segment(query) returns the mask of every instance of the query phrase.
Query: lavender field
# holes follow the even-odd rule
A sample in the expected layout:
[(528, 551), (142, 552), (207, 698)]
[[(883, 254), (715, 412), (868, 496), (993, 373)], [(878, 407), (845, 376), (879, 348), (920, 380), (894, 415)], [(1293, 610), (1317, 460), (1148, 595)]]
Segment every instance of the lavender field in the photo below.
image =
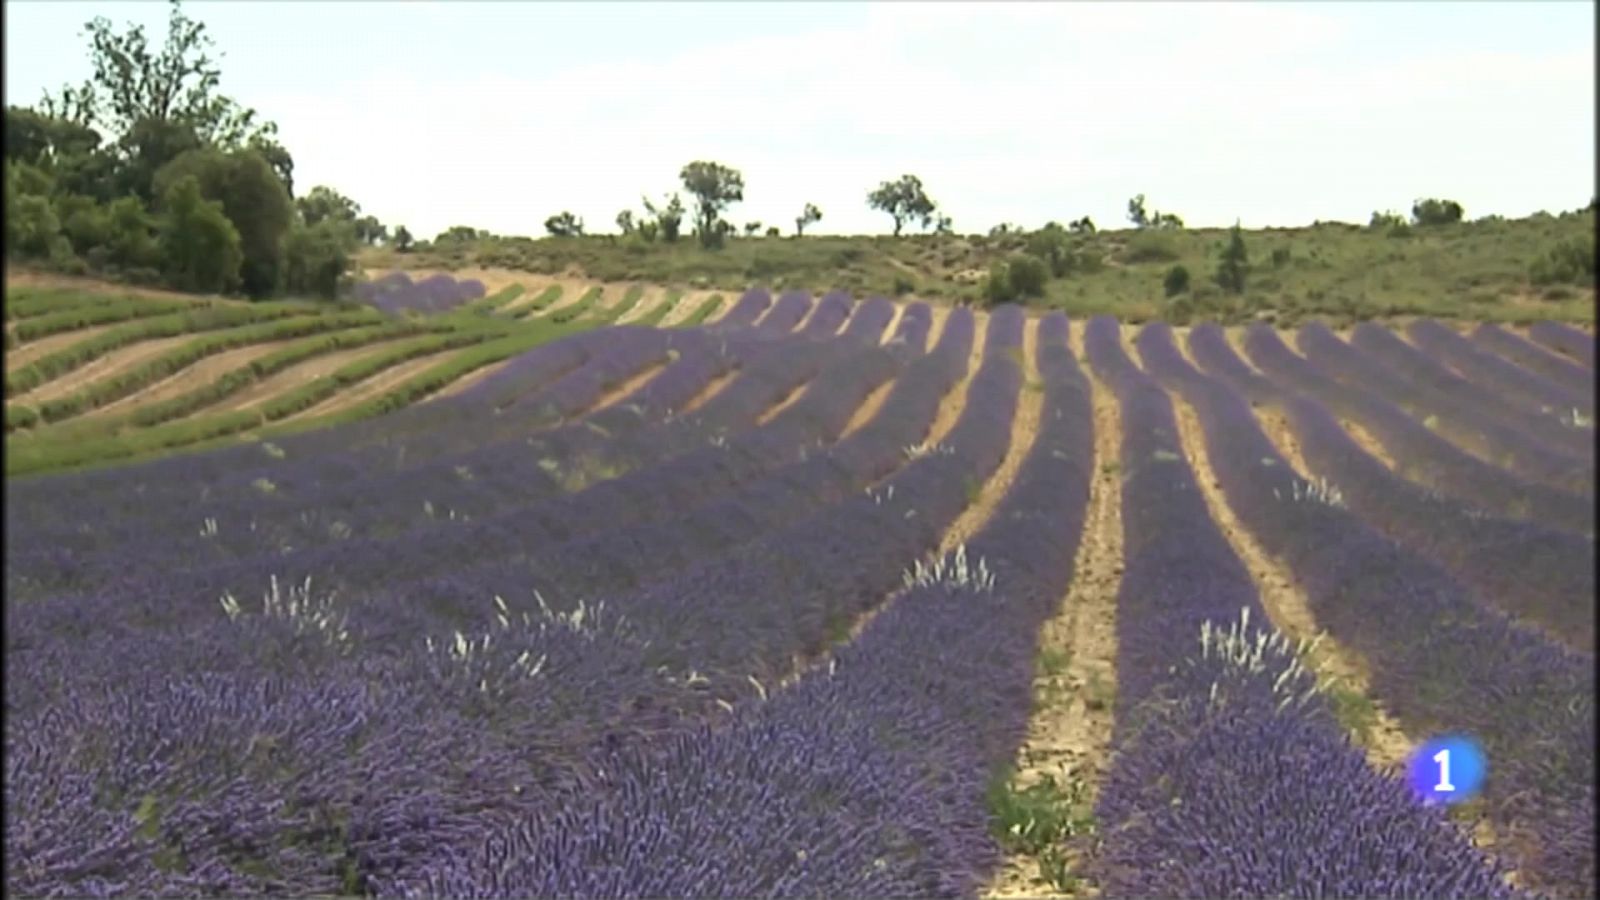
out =
[[(538, 345), (452, 395), (345, 425), (110, 468), (7, 480), (5, 518), (5, 892), (15, 896), (750, 897), (1592, 897), (1595, 875), (1594, 336), (1562, 325), (1461, 328), (1429, 320), (1351, 330), (1128, 326), (1114, 320), (751, 289), (710, 325), (596, 327)], [(1422, 804), (1398, 770), (1425, 738), (1458, 731), (1482, 743), (1491, 769), (1481, 798), (1450, 809)], [(482, 283), (392, 278), (363, 285), (363, 300), (385, 311), (443, 311), (484, 296)], [(1053, 791), (1063, 766), (1079, 789), (1055, 806), (1018, 806)]]

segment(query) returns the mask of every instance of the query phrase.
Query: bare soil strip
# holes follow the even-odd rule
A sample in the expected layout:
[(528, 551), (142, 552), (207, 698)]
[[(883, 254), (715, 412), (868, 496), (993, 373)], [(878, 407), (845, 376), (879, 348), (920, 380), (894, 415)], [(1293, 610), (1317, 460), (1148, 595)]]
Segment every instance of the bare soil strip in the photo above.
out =
[(930, 349), (934, 348), (941, 338), (945, 324), (948, 321), (953, 308), (947, 305), (930, 303), (930, 322), (925, 346)]
[(615, 301), (617, 287), (609, 285), (568, 281), (560, 281), (563, 288), (561, 296), (553, 303), (537, 313), (533, 314), (532, 318), (546, 318), (561, 310), (575, 305), (592, 290), (597, 287), (601, 288), (602, 292), (591, 309), (601, 308)]
[(671, 363), (664, 360), (653, 364), (604, 392), (592, 406), (578, 415), (586, 415), (606, 408), (620, 402), (638, 390), (655, 377)]
[(965, 406), (966, 396), (973, 378), (981, 365), (988, 323), (988, 315), (978, 313), (975, 317), (973, 340), (969, 357), (967, 373), (955, 389), (950, 392), (942, 399), (933, 423), (922, 444), (928, 448), (938, 444), (953, 428)]
[(896, 384), (897, 378), (891, 378), (871, 392), (846, 425), (840, 435), (841, 440), (849, 436), (872, 420), (881, 410)]
[(512, 363), (517, 357), (513, 356), (478, 368), (451, 382), (442, 388), (422, 398), (419, 402), (426, 403), (438, 399), (459, 394), (476, 384), (486, 379), (502, 368)]
[(737, 302), (740, 292), (734, 292), (708, 289), (686, 291), (676, 304), (659, 323), (660, 327), (673, 327), (685, 321), (711, 297), (720, 294), (724, 300), (718, 309), (701, 324), (707, 325), (715, 323)]
[(813, 382), (809, 380), (791, 390), (782, 400), (770, 407), (759, 416), (756, 423), (758, 427), (766, 424), (800, 400), (810, 388)]
[(703, 406), (729, 385), (738, 374), (738, 370), (734, 369), (715, 377), (697, 394), (686, 403), (682, 409), (675, 411), (676, 416), (691, 413)]
[(5, 370), (8, 374), (24, 367), (45, 356), (68, 347), (80, 341), (92, 338), (110, 329), (127, 323), (120, 322), (91, 326), (80, 329), (50, 335), (9, 350), (5, 351)]
[(41, 404), (67, 396), (102, 378), (114, 377), (130, 370), (147, 361), (196, 338), (192, 333), (170, 337), (143, 340), (103, 355), (72, 371), (42, 384), (30, 391), (8, 399), (32, 405)]
[[(1028, 735), (1016, 762), (1016, 783), (1021, 787), (1032, 785), (1047, 775), (1080, 782), (1086, 788), (1081, 800), (1092, 807), (1110, 761), (1113, 692), (1116, 684), (1116, 602), (1124, 565), (1119, 462), (1122, 434), (1118, 401), (1085, 367), (1090, 382), (1094, 419), (1095, 457), (1083, 535), (1077, 552), (1073, 579), (1058, 611), (1041, 632), (1034, 688), (1035, 708)], [(1059, 893), (1040, 877), (1036, 858), (1014, 853), (1003, 863), (984, 895), (993, 898), (1097, 896), (1095, 884), (1081, 884), (1074, 894)], [(1069, 870), (1076, 872), (1085, 868), (1077, 847), (1067, 848)], [(1074, 327), (1070, 340), (1080, 364), (1084, 359), (1081, 328)]]
[(452, 355), (461, 352), (461, 348), (454, 348), (405, 361), (377, 372), (365, 379), (347, 386), (342, 390), (313, 406), (287, 417), (283, 421), (311, 418), (339, 412), (376, 397), (423, 371), (443, 361)]
[(1036, 442), (1043, 409), (1043, 390), (1038, 378), (1037, 355), (1038, 319), (1027, 319), (1024, 326), (1021, 364), (1023, 384), (1018, 397), (1017, 412), (1012, 422), (1010, 443), (1000, 465), (978, 492), (974, 499), (952, 525), (947, 529), (940, 546), (940, 553), (948, 552), (965, 543), (987, 523), (1002, 500), (1009, 492), (1024, 460)]
[(880, 337), (879, 344), (887, 344), (896, 334), (901, 320), (907, 308), (907, 304), (896, 303), (894, 307), (894, 312), (886, 326), (884, 331)]
[(645, 291), (633, 308), (620, 317), (615, 324), (621, 325), (631, 323), (643, 317), (666, 300), (667, 292), (663, 289), (655, 287), (646, 287)]
[(222, 402), (205, 408), (201, 413), (232, 412), (253, 408), (284, 392), (298, 388), (314, 380), (330, 375), (339, 369), (369, 354), (385, 352), (393, 349), (397, 341), (387, 341), (359, 347), (351, 348), (316, 357), (260, 380)]
[(540, 296), (551, 286), (558, 286), (562, 288), (561, 296), (550, 306), (537, 315), (544, 315), (554, 308), (574, 302), (585, 293), (592, 285), (572, 279), (540, 279), (529, 284), (523, 294), (496, 312), (514, 314), (529, 309)]
[(270, 342), (242, 347), (203, 358), (195, 363), (129, 396), (83, 414), (79, 419), (91, 419), (108, 415), (125, 413), (137, 407), (163, 401), (182, 394), (216, 380), (229, 372), (249, 364), (255, 360), (280, 350), (285, 346), (285, 342)]

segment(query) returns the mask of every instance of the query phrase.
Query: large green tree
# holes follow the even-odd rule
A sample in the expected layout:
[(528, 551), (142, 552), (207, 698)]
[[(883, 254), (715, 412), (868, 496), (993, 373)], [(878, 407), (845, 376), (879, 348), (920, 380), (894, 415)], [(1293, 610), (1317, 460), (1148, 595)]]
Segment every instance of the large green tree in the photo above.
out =
[(218, 202), (238, 232), (243, 260), (239, 270), (240, 286), (251, 297), (267, 297), (281, 289), (283, 242), (294, 219), (294, 209), (289, 194), (268, 163), (255, 151), (246, 149), (225, 153), (213, 147), (187, 152), (171, 162), (157, 174), (156, 183), (163, 197), (174, 182), (185, 177), (194, 177), (205, 199)]
[(684, 166), (679, 174), (686, 191), (695, 198), (695, 231), (704, 247), (719, 247), (730, 228), (720, 224), (723, 211), (733, 202), (742, 201), (744, 185), (741, 173), (723, 164), (709, 161), (695, 161)]
[(162, 198), (164, 213), (162, 218), (160, 243), (165, 274), (174, 285), (186, 290), (220, 292), (230, 291), (236, 285), (243, 257), (240, 234), (224, 212), (222, 204), (205, 198), (198, 180), (194, 175), (183, 175), (167, 185)]
[(937, 205), (928, 195), (918, 176), (907, 174), (896, 180), (882, 182), (879, 187), (868, 195), (869, 207), (888, 213), (892, 217), (894, 224), (894, 235), (899, 237), (906, 221), (916, 220), (925, 229), (935, 222)]

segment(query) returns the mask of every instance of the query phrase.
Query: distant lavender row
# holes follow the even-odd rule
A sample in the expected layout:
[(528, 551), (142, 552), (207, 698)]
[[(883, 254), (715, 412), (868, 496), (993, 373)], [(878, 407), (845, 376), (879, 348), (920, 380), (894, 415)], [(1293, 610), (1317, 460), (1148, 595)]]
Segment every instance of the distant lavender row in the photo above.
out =
[(1536, 342), (1556, 351), (1564, 354), (1591, 369), (1595, 367), (1595, 337), (1576, 328), (1555, 322), (1541, 321), (1529, 326), (1529, 335)]
[(485, 284), (475, 279), (457, 280), (450, 275), (436, 274), (414, 283), (407, 274), (396, 272), (372, 281), (358, 283), (353, 290), (354, 298), (388, 313), (395, 314), (408, 311), (421, 312), (443, 312), (485, 296)]
[[(1527, 522), (1495, 517), (1455, 500), (1434, 494), (1396, 475), (1360, 447), (1319, 401), (1285, 390), (1272, 399), (1287, 415), (1300, 449), (1315, 474), (1328, 480), (1360, 518), (1448, 572), (1462, 584), (1473, 589), (1476, 599), (1498, 607), (1526, 621), (1544, 626), (1553, 638), (1590, 654), (1594, 647), (1595, 552), (1593, 539)], [(1233, 355), (1224, 341), (1219, 351)], [(1238, 371), (1236, 366), (1224, 366), (1224, 371)]]
[[(69, 588), (86, 591), (108, 578), (118, 583), (112, 593), (159, 622), (183, 604), (211, 602), (221, 591), (252, 592), (273, 573), (297, 583), (308, 575), (329, 586), (370, 587), (457, 568), (463, 560), (519, 552), (542, 535), (563, 535), (567, 517), (541, 507), (583, 481), (601, 480), (570, 506), (580, 511), (627, 510), (631, 502), (604, 503), (632, 481), (606, 486), (604, 481), (698, 448), (700, 457), (726, 455), (727, 447), (715, 444), (753, 423), (759, 414), (852, 348), (848, 341), (817, 344), (788, 342), (780, 343), (703, 409), (657, 427), (604, 440), (583, 457), (553, 460), (559, 467), (541, 482), (531, 478), (497, 497), (473, 490), (476, 481), (460, 477), (449, 463), (439, 465), (436, 480), (419, 479), (416, 472), (403, 473), (379, 500), (371, 489), (351, 495), (347, 504), (320, 497), (314, 506), (281, 520), (263, 538), (244, 521), (219, 522), (219, 528), (240, 532), (245, 550), (269, 545), (255, 554), (229, 558), (230, 543), (200, 536), (184, 540), (156, 560), (156, 549), (139, 543), (106, 545), (71, 560)], [(473, 472), (513, 466), (520, 450), (521, 465), (537, 472), (545, 459), (513, 444), (494, 466), (471, 455), (453, 465), (470, 465)], [(435, 502), (439, 490), (449, 487), (453, 503), (468, 504), (473, 496), (504, 509), (497, 515), (491, 507), (476, 517)], [(345, 539), (294, 540), (301, 529), (327, 529), (347, 518), (357, 521)], [(152, 593), (158, 584), (174, 595), (157, 604)], [(171, 557), (191, 547), (197, 555), (181, 561)], [(278, 540), (293, 540), (292, 551), (281, 550)], [(61, 580), (64, 566), (44, 571)], [(427, 523), (416, 528), (418, 511)]]
[(1472, 340), (1522, 366), (1554, 380), (1586, 397), (1592, 410), (1595, 387), (1593, 370), (1566, 359), (1491, 323), (1482, 323), (1471, 334)]
[(1284, 559), (1305, 591), (1318, 626), (1365, 658), (1371, 674), (1370, 693), (1414, 733), (1469, 732), (1481, 739), (1496, 770), (1485, 792), (1486, 808), (1500, 833), (1523, 833), (1529, 840), (1507, 849), (1522, 876), (1536, 886), (1585, 891), (1594, 879), (1594, 675), (1592, 658), (1568, 651), (1470, 599), (1466, 591), (1441, 570), (1383, 538), (1345, 510), (1322, 500), (1317, 485), (1299, 479), (1265, 436), (1246, 403), (1229, 387), (1194, 370), (1178, 353), (1166, 328), (1146, 327), (1137, 340), (1147, 371), (1180, 393), (1197, 408), (1217, 478), (1234, 512), (1271, 554)]
[[(1448, 363), (1469, 380), (1489, 387), (1506, 395), (1505, 399), (1525, 404), (1531, 403), (1550, 418), (1557, 419), (1583, 407), (1585, 400), (1581, 395), (1545, 377), (1516, 365), (1463, 337), (1453, 329), (1431, 319), (1421, 319), (1408, 325), (1406, 331), (1414, 343)], [(1593, 440), (1592, 427), (1588, 432), (1588, 439)], [(1590, 407), (1584, 412), (1593, 413), (1591, 396)]]
[[(550, 602), (564, 607), (633, 587), (684, 566), (726, 552), (867, 487), (906, 462), (906, 448), (921, 442), (934, 420), (940, 401), (965, 371), (972, 338), (972, 316), (962, 311), (945, 331), (936, 350), (907, 364), (880, 410), (865, 425), (832, 447), (811, 452), (800, 427), (808, 419), (824, 419), (824, 432), (834, 435), (855, 410), (871, 378), (850, 375), (830, 385), (827, 375), (791, 409), (805, 418), (782, 416), (743, 439), (731, 440), (726, 455), (706, 455), (701, 466), (696, 454), (573, 497), (548, 509), (548, 519), (559, 523), (568, 540), (533, 540), (526, 555), (459, 570), (418, 585), (417, 591), (436, 602), (479, 606), (484, 595), (524, 593), (534, 583)], [(730, 474), (769, 456), (794, 461), (722, 493)], [(867, 354), (846, 364), (881, 368), (882, 358)], [(592, 494), (616, 495), (612, 501), (589, 503)], [(617, 525), (619, 508), (632, 525)]]
[(1579, 496), (1593, 493), (1593, 468), (1569, 456), (1557, 453), (1517, 429), (1494, 418), (1474, 403), (1451, 397), (1412, 381), (1392, 369), (1387, 362), (1344, 342), (1324, 326), (1314, 322), (1299, 329), (1297, 342), (1308, 359), (1332, 376), (1387, 397), (1411, 410), (1415, 415), (1478, 454), (1523, 476)]
[[(1035, 636), (1068, 580), (1087, 493), (1090, 424), (1086, 392), (1055, 367), (1042, 366), (1047, 397), (1040, 437), (990, 524), (974, 539), (998, 579), (992, 590), (953, 563), (894, 600), (854, 641), (764, 701), (746, 688), (731, 720), (724, 727), (679, 733), (658, 753), (641, 746), (599, 756), (605, 778), (563, 804), (532, 807), (521, 823), (494, 832), (469, 854), (442, 854), (416, 875), (379, 885), (379, 894), (471, 896), (960, 896), (975, 893), (997, 860), (984, 799), (988, 771), (1012, 759), (1028, 721)], [(995, 412), (1021, 385), (1016, 364), (1002, 355), (988, 354), (954, 438), (955, 454), (923, 457), (904, 470), (928, 489), (896, 493), (894, 502), (852, 501), (839, 521), (862, 544), (873, 526), (896, 535), (907, 528), (897, 498), (950, 495), (957, 459), (988, 443), (981, 455), (998, 460), (1009, 430)], [(773, 609), (771, 638), (778, 639), (794, 612), (809, 610), (824, 584), (805, 584), (806, 604), (761, 590), (744, 603)], [(847, 559), (835, 568), (818, 559), (810, 570), (817, 581), (844, 581)]]
[(1452, 403), (1470, 405), (1483, 415), (1513, 428), (1552, 451), (1582, 462), (1587, 455), (1589, 466), (1588, 480), (1593, 480), (1593, 429), (1586, 432), (1562, 423), (1558, 416), (1547, 414), (1537, 406), (1519, 403), (1466, 380), (1423, 354), (1388, 329), (1370, 322), (1363, 322), (1356, 326), (1351, 337), (1352, 344), (1386, 363), (1403, 376)]
[[(1380, 395), (1333, 380), (1290, 349), (1269, 326), (1257, 325), (1247, 330), (1244, 343), (1253, 362), (1272, 377), (1318, 399), (1371, 432), (1404, 477), (1503, 517), (1534, 521), (1579, 534), (1593, 534), (1595, 521), (1594, 508), (1586, 499), (1517, 476), (1469, 454), (1443, 438)], [(1203, 366), (1217, 374), (1229, 374), (1228, 365), (1243, 366), (1231, 353), (1225, 353), (1225, 340), (1215, 327), (1202, 326), (1191, 331), (1189, 347)], [(1235, 374), (1234, 383), (1243, 383)]]
[(1346, 738), (1317, 689), (1316, 673), (1301, 669), (1296, 647), (1272, 631), (1250, 577), (1214, 521), (1184, 457), (1169, 396), (1126, 358), (1114, 319), (1091, 321), (1084, 341), (1092, 367), (1119, 397), (1123, 438), (1120, 458), (1125, 565), (1117, 599), (1117, 680), (1113, 762), (1099, 797), (1103, 849), (1096, 862), (1106, 895), (1142, 897), (1303, 896), (1508, 896), (1495, 873), (1441, 814), (1418, 806), (1401, 780), (1374, 772)]

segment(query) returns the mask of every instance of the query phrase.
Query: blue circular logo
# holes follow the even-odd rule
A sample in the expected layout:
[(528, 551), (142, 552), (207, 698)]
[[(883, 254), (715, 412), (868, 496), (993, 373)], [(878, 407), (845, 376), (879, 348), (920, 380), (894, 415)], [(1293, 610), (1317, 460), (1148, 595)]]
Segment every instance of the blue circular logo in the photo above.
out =
[(1477, 741), (1463, 733), (1434, 737), (1423, 743), (1412, 755), (1408, 765), (1407, 780), (1415, 794), (1425, 803), (1455, 804), (1470, 799), (1482, 790), (1488, 771), (1487, 756)]

